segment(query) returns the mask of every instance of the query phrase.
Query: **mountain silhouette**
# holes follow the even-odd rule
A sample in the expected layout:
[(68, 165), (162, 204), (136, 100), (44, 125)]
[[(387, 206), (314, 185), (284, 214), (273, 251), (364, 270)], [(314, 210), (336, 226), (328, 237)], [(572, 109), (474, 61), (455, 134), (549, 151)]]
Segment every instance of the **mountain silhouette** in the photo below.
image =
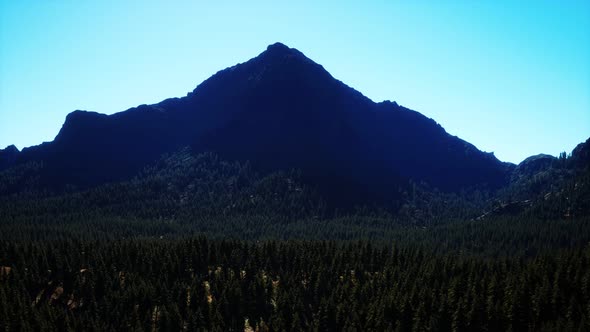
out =
[(4, 149), (0, 149), (0, 170), (1, 170), (8, 167), (14, 163), (15, 163), (20, 151), (13, 145), (9, 145)]
[(195, 152), (213, 152), (229, 160), (249, 161), (260, 173), (294, 168), (301, 170), (305, 179), (319, 187), (324, 194), (338, 196), (346, 202), (378, 197), (386, 200), (395, 195), (400, 184), (408, 181), (425, 182), (442, 190), (451, 191), (474, 186), (497, 188), (505, 184), (514, 165), (501, 162), (490, 153), (484, 153), (468, 142), (449, 134), (433, 120), (391, 101), (376, 103), (333, 77), (320, 65), (311, 60), (297, 50), (276, 42), (258, 56), (246, 62), (220, 71), (200, 84), (185, 97), (167, 99), (157, 104), (143, 105), (110, 115), (81, 111), (70, 112), (54, 141), (18, 151), (1, 152), (0, 168), (31, 161), (44, 163), (39, 178), (42, 185), (55, 188), (71, 185), (83, 187), (129, 178), (164, 154), (189, 145)]

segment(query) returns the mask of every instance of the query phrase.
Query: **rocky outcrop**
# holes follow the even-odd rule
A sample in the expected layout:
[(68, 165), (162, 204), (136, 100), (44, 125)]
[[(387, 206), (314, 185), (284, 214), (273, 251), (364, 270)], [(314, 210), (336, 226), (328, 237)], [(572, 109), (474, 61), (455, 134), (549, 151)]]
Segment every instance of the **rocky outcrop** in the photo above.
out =
[(550, 155), (544, 154), (539, 154), (527, 158), (515, 167), (512, 176), (512, 182), (522, 178), (527, 178), (533, 176), (538, 173), (546, 171), (553, 166), (557, 159), (556, 157)]
[(13, 145), (9, 145), (4, 149), (0, 149), (0, 170), (7, 168), (13, 165), (15, 162), (20, 152), (17, 147)]

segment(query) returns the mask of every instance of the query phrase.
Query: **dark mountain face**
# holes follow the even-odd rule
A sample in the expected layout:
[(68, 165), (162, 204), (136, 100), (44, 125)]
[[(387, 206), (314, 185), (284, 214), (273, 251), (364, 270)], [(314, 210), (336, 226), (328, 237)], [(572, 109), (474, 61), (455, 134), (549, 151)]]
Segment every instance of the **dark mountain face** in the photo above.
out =
[(581, 168), (588, 168), (590, 165), (590, 137), (586, 141), (577, 145), (572, 152), (571, 156), (574, 163), (576, 167)]
[(278, 43), (268, 47), (266, 51), (249, 61), (221, 71), (202, 83), (185, 97), (169, 99), (153, 105), (143, 105), (109, 116), (80, 110), (69, 114), (61, 130), (53, 142), (25, 149), (0, 167), (28, 161), (44, 161), (39, 182), (52, 187), (70, 184), (83, 187), (128, 178), (164, 154), (189, 145), (197, 152), (211, 151), (227, 159), (250, 161), (255, 168), (263, 172), (291, 168), (302, 169), (305, 178), (328, 193), (342, 195), (351, 200), (379, 197), (387, 200), (395, 193), (399, 185), (410, 178), (450, 191), (481, 184), (493, 189), (505, 184), (513, 165), (502, 163), (491, 154), (483, 153), (467, 142), (448, 134), (434, 120), (391, 102), (376, 103), (334, 78), (321, 66), (308, 59), (299, 51)]
[(20, 151), (13, 145), (9, 145), (4, 149), (0, 149), (0, 170), (6, 168), (14, 163)]
[(515, 181), (521, 178), (529, 178), (541, 172), (545, 171), (551, 167), (557, 160), (557, 158), (553, 156), (545, 154), (539, 154), (527, 158), (520, 163), (515, 168), (512, 175), (512, 181)]

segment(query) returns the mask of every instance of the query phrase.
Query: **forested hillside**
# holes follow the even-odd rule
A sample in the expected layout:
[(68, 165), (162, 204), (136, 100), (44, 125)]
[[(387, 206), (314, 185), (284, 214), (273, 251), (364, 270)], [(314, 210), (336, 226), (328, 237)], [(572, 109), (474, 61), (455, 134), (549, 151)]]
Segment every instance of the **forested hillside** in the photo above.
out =
[[(424, 183), (413, 183), (395, 188), (402, 200), (380, 205), (360, 205), (343, 210), (327, 202), (313, 186), (306, 184), (298, 170), (259, 174), (247, 163), (227, 162), (212, 154), (198, 154), (187, 148), (163, 157), (128, 181), (106, 184), (90, 189), (69, 188), (65, 191), (51, 192), (36, 185), (35, 173), (45, 165), (31, 162), (0, 173), (0, 188), (20, 188), (0, 198), (0, 328), (6, 330), (164, 330), (265, 331), (334, 330), (421, 331), (425, 330), (554, 331), (590, 329), (590, 258), (589, 169), (578, 152), (532, 171), (498, 194), (477, 187), (457, 193), (442, 192)], [(552, 182), (545, 174), (563, 174)], [(528, 202), (511, 209), (510, 204), (524, 200)]]

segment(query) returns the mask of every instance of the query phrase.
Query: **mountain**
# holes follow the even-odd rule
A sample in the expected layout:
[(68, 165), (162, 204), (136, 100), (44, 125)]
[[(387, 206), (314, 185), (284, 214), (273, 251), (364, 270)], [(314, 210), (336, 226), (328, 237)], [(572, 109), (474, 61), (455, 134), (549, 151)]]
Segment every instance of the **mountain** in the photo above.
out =
[(529, 157), (524, 160), (513, 169), (510, 181), (508, 185), (495, 193), (492, 205), (488, 205), (486, 212), (480, 216), (478, 220), (500, 215), (517, 215), (525, 211), (534, 215), (558, 219), (585, 216), (590, 215), (590, 138), (584, 142), (577, 145), (569, 155), (563, 151), (558, 158), (544, 153)]
[(387, 201), (394, 197), (401, 186), (411, 179), (447, 191), (476, 186), (494, 189), (506, 185), (514, 166), (500, 161), (490, 153), (484, 153), (468, 142), (449, 134), (437, 123), (419, 113), (389, 101), (376, 103), (334, 78), (320, 65), (311, 60), (297, 50), (276, 42), (258, 56), (246, 62), (220, 71), (199, 85), (185, 97), (168, 99), (154, 105), (144, 105), (111, 115), (80, 111), (70, 113), (54, 141), (25, 149), (19, 153), (3, 152), (0, 156), (0, 168), (33, 162), (42, 164), (39, 174), (39, 185), (46, 188), (59, 189), (67, 185), (82, 188), (129, 178), (164, 154), (189, 146), (196, 152), (214, 152), (226, 160), (249, 161), (254, 168), (263, 173), (284, 169), (300, 169), (306, 181), (318, 187), (320, 193), (344, 203), (379, 200)]
[(532, 156), (516, 166), (498, 161), (495, 157), (448, 133), (437, 122), (392, 101), (376, 103), (339, 81), (300, 52), (277, 43), (252, 60), (218, 72), (187, 95), (109, 115), (77, 110), (69, 115), (54, 141), (20, 151), (12, 145), (0, 151), (0, 330), (87, 330), (324, 331), (358, 330), (363, 331), (481, 330), (502, 331), (589, 331), (590, 309), (590, 138), (568, 154)]

